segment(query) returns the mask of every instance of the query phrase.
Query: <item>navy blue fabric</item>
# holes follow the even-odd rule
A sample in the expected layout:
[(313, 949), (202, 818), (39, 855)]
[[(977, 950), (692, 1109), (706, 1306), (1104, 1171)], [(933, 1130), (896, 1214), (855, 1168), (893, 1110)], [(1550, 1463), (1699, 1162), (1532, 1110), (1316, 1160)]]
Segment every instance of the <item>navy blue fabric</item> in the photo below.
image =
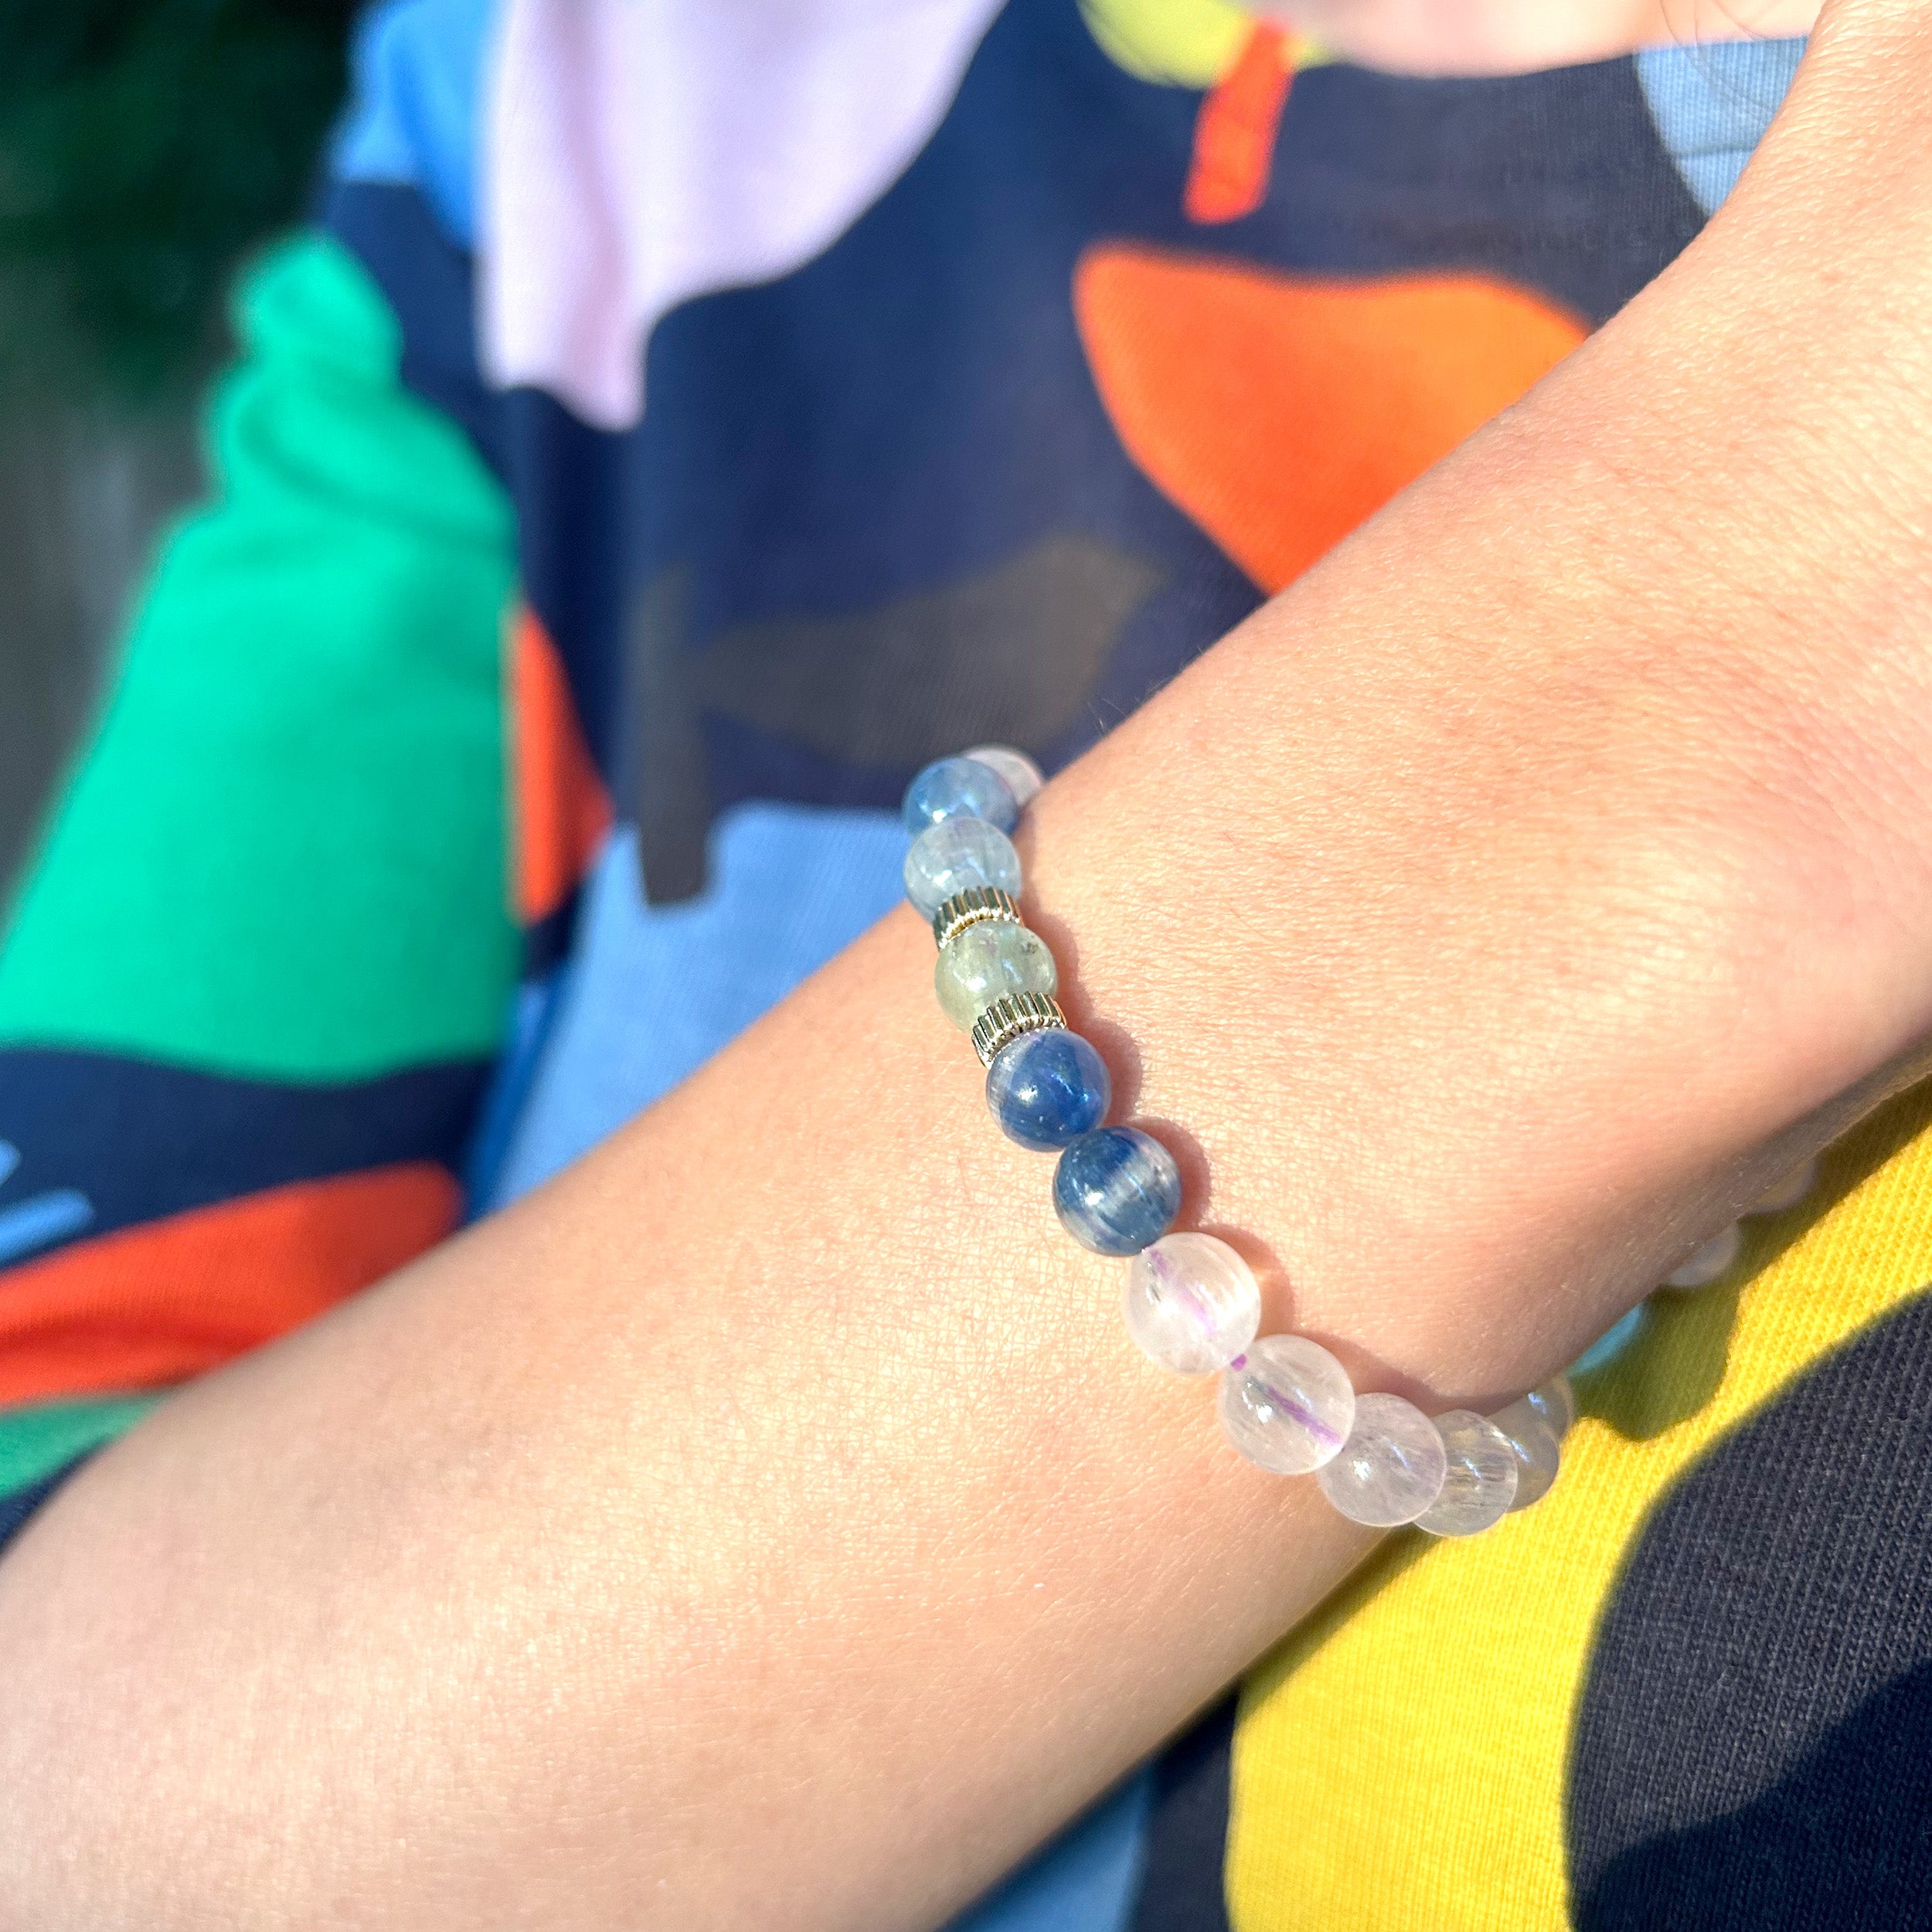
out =
[(1128, 1932), (1228, 1932), (1223, 1876), (1230, 1817), (1230, 1777), (1237, 1699), (1230, 1694), (1165, 1752), (1154, 1767), (1152, 1798), (1145, 1848), (1142, 1879)]
[(332, 183), (319, 213), (324, 226), (367, 267), (400, 320), (405, 343), (400, 373), (406, 386), (461, 426), (517, 504), (523, 594), (560, 650), (587, 736), (608, 777), (617, 769), (623, 667), (624, 480), (628, 438), (590, 428), (547, 393), (526, 389), (503, 393), (485, 388), (479, 369), (475, 332), (475, 264), (470, 253), (447, 233), (415, 187), (361, 180)]
[[(1071, 721), (1020, 719), (1009, 734), (1053, 769), (1089, 744), (1258, 602), (1256, 589), (1127, 459), (1089, 376), (1070, 297), (1080, 254), (1099, 236), (1179, 240), (1189, 234), (1179, 210), (1198, 97), (1136, 82), (1108, 61), (1063, 0), (1015, 0), (981, 44), (947, 117), (905, 175), (824, 254), (778, 282), (694, 300), (660, 323), (648, 347), (646, 421), (637, 434), (634, 587), (675, 570), (684, 580), (679, 631), (657, 648), (693, 658), (706, 687), (689, 724), (708, 811), (753, 797), (889, 808), (924, 758), (961, 743), (941, 716), (898, 741), (840, 743), (835, 723), (815, 743), (757, 716), (757, 658), (704, 676), (716, 639), (739, 627), (866, 612), (983, 575), (1051, 536), (1090, 536), (1151, 570), (1157, 586), (1133, 613)], [(918, 672), (930, 692), (946, 688), (946, 650), (977, 657), (989, 640), (936, 625)], [(825, 671), (835, 685), (876, 665), (832, 651)]]
[(488, 1062), (462, 1062), (413, 1068), (366, 1082), (338, 1085), (286, 1085), (204, 1074), (168, 1066), (77, 1052), (12, 1049), (0, 1052), (0, 1141), (22, 1150), (19, 1165), (0, 1180), (0, 1210), (66, 1189), (83, 1195), (93, 1210), (83, 1230), (90, 1236), (284, 1184), (411, 1160), (437, 1158), (459, 1172), (490, 1072)]
[(1932, 1923), (1932, 1291), (1887, 1315), (1798, 1378), (1685, 1473), (1644, 1525), (1601, 1618), (1573, 1731), (1566, 1820), (1576, 1922), (1583, 1932), (1748, 1932), (1770, 1925), (1805, 1932), (1888, 1932)]
[(1338, 65), (1299, 74), (1277, 145), (1269, 196), (1257, 214), (1223, 231), (1233, 252), (1359, 275), (1417, 268), (1475, 270), (1541, 292), (1594, 325), (1604, 322), (1672, 260), (1700, 230), (1705, 216), (1662, 144), (1631, 60), (1624, 59), (1521, 76), (1454, 79), (1403, 77)]
[(20, 1534), (30, 1519), (97, 1451), (90, 1451), (26, 1488), (0, 1497), (0, 1554)]
[(405, 385), (467, 430), (485, 461), (502, 480), (508, 481), (502, 397), (484, 389), (478, 361), (474, 327), (474, 264), (468, 251), (445, 232), (415, 187), (353, 180), (328, 184), (318, 216), (321, 223), (360, 260), (383, 291), (403, 328), (402, 376)]

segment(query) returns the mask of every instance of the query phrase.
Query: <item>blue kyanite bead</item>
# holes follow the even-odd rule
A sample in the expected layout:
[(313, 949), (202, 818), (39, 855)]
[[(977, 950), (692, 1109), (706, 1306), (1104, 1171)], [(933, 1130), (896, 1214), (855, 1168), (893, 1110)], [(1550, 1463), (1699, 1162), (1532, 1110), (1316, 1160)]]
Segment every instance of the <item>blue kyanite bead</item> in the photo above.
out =
[(1124, 1256), (1138, 1253), (1166, 1233), (1179, 1209), (1181, 1180), (1174, 1158), (1161, 1143), (1135, 1128), (1116, 1126), (1089, 1132), (1071, 1143), (1061, 1155), (1054, 1178), (1054, 1202), (1060, 1219), (1070, 1233), (1090, 1250), (1105, 1255)]
[(1057, 1029), (1025, 1034), (1011, 1042), (995, 1056), (988, 1068), (985, 1092), (989, 1108), (1004, 1133), (1024, 1147), (1039, 1151), (1063, 1148), (1104, 1122), (1111, 1100), (1111, 1077), (1098, 1053), (1087, 1040), (1070, 1032)]
[(914, 777), (904, 795), (901, 812), (907, 833), (915, 838), (932, 825), (957, 816), (981, 819), (1010, 834), (1021, 813), (1019, 803), (1005, 778), (990, 766), (968, 757), (950, 757), (927, 765)]

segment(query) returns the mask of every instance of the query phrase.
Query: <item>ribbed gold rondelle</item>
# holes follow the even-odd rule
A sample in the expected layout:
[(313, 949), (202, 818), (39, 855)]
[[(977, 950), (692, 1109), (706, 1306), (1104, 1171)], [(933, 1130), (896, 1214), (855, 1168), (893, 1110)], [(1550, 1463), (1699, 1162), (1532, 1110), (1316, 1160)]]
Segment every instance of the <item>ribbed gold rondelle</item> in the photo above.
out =
[(971, 887), (944, 901), (934, 917), (933, 927), (936, 942), (941, 948), (959, 932), (976, 924), (995, 920), (1019, 923), (1021, 917), (1015, 900), (1003, 890), (989, 887)]
[(1000, 997), (977, 1019), (971, 1032), (972, 1043), (983, 1065), (988, 1065), (1004, 1047), (1025, 1034), (1046, 1030), (1066, 1030), (1067, 1023), (1060, 1006), (1052, 996), (1029, 991)]

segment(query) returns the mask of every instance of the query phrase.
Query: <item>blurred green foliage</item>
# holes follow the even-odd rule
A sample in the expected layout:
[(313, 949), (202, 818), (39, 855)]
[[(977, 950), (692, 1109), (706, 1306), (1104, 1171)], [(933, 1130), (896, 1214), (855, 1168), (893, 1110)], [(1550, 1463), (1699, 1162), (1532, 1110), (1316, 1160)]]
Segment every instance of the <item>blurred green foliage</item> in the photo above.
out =
[(54, 394), (157, 400), (196, 378), (219, 341), (219, 299), (236, 263), (250, 246), (299, 214), (317, 177), (318, 150), (345, 88), (346, 38), (355, 0), (0, 0), (0, 406)]

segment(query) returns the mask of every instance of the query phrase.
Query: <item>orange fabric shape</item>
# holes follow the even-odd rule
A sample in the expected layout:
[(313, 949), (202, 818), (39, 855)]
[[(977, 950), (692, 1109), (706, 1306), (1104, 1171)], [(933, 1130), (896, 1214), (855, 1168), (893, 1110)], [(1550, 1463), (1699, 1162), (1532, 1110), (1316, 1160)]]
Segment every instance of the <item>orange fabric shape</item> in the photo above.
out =
[(1293, 580), (1386, 502), (1549, 372), (1587, 332), (1575, 318), (1531, 293), (1471, 274), (1404, 276), (1359, 283), (1291, 277), (1247, 266), (1114, 245), (1089, 250), (1076, 270), (1073, 297), (1078, 325), (1097, 388), (1122, 443), (1138, 466), (1263, 589), (1271, 593)]
[(540, 620), (525, 607), (513, 618), (511, 642), (511, 740), (515, 747), (515, 910), (525, 924), (536, 924), (560, 909), (587, 873), (615, 821), (611, 800), (587, 747), (563, 665)]
[(455, 1179), (437, 1162), (412, 1162), (282, 1187), (114, 1232), (0, 1274), (0, 1406), (105, 1390), (127, 1390), (176, 1383), (210, 1369), (290, 1330), (410, 1260), (451, 1233), (458, 1220), (462, 1199)]
[(1293, 77), (1286, 36), (1280, 28), (1257, 24), (1250, 32), (1232, 68), (1204, 99), (1197, 117), (1190, 171), (1183, 195), (1183, 213), (1194, 223), (1217, 225), (1253, 213), (1267, 196), (1280, 120)]

